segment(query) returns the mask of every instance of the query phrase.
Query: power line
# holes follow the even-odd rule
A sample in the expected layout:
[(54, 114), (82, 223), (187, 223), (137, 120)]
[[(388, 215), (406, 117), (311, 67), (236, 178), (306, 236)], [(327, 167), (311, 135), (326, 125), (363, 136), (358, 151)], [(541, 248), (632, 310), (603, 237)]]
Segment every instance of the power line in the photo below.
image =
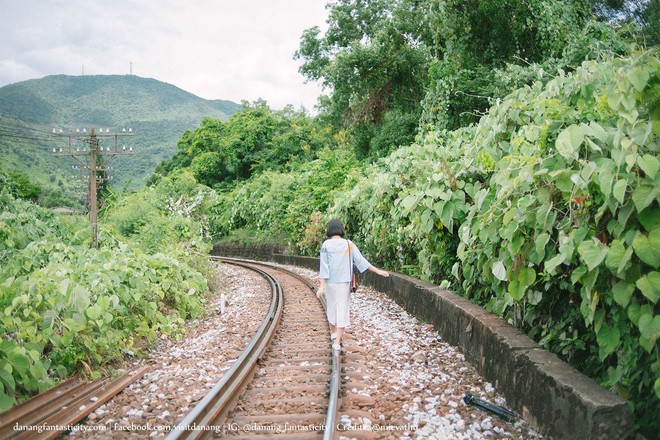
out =
[[(90, 206), (91, 247), (98, 248), (98, 216), (97, 189), (99, 184), (108, 180), (106, 164), (115, 156), (133, 154), (132, 146), (127, 150), (125, 146), (119, 149), (118, 139), (122, 136), (133, 136), (131, 128), (127, 133), (125, 129), (120, 133), (110, 133), (108, 128), (104, 133), (102, 128), (97, 134), (96, 128), (91, 128), (89, 134), (85, 130), (74, 133), (57, 133), (53, 128), (53, 135), (68, 138), (68, 148), (53, 148), (53, 156), (69, 156), (81, 165), (80, 170), (81, 175), (86, 172), (88, 174), (89, 186), (88, 198)], [(114, 149), (108, 147), (104, 150), (99, 144), (99, 137), (115, 137)], [(81, 139), (83, 144), (89, 146), (82, 149), (73, 147), (74, 141)]]
[(42, 142), (47, 143), (51, 141), (50, 139), (43, 138), (39, 138), (28, 136), (22, 136), (15, 134), (11, 134), (8, 132), (2, 129), (0, 129), (0, 137), (5, 138), (9, 138), (27, 140), (33, 140)]

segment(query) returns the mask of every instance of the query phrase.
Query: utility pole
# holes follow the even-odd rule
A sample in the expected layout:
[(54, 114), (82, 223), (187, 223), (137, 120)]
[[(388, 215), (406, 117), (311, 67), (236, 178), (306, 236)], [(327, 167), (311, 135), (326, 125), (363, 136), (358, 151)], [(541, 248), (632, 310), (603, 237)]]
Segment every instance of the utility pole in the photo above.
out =
[[(98, 217), (97, 188), (100, 183), (108, 180), (106, 164), (115, 156), (133, 154), (132, 146), (127, 150), (125, 146), (119, 147), (118, 139), (122, 136), (133, 136), (132, 129), (123, 129), (121, 133), (110, 133), (108, 128), (105, 132), (100, 128), (98, 133), (93, 126), (88, 134), (86, 129), (78, 130), (74, 133), (57, 132), (53, 128), (53, 134), (62, 137), (68, 137), (68, 148), (53, 149), (52, 154), (56, 156), (67, 156), (72, 158), (82, 166), (81, 170), (86, 170), (89, 174), (89, 210), (91, 233), (91, 247), (98, 248)], [(99, 143), (99, 137), (114, 137), (114, 148), (107, 147), (105, 151)], [(82, 138), (83, 148), (73, 146), (74, 139)]]

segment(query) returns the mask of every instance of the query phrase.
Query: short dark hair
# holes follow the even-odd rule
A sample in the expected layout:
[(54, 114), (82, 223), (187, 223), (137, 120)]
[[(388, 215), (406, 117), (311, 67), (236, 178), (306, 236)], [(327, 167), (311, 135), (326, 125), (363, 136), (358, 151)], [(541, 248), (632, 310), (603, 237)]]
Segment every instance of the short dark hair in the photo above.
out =
[(337, 219), (333, 219), (328, 223), (327, 227), (327, 231), (326, 233), (327, 237), (331, 237), (337, 235), (344, 237), (345, 235), (345, 230), (343, 225), (341, 221)]

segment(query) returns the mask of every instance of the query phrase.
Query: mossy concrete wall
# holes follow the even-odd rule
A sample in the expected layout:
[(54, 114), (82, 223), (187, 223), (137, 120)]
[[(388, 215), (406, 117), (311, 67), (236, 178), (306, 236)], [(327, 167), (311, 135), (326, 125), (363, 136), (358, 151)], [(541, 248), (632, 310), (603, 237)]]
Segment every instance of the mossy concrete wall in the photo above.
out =
[[(385, 278), (367, 272), (360, 277), (360, 284), (370, 285), (377, 290), (386, 293), (411, 314), (424, 321), (432, 324), (445, 341), (460, 348), (466, 357), (484, 378), (493, 384), (505, 397), (509, 405), (523, 416), (533, 428), (552, 438), (565, 439), (626, 439), (634, 437), (633, 422), (625, 400), (605, 389), (543, 348), (499, 317), (455, 294), (432, 284), (400, 274)], [(283, 249), (259, 246), (216, 246), (214, 255), (232, 256), (299, 266), (318, 270), (318, 259), (282, 254)]]

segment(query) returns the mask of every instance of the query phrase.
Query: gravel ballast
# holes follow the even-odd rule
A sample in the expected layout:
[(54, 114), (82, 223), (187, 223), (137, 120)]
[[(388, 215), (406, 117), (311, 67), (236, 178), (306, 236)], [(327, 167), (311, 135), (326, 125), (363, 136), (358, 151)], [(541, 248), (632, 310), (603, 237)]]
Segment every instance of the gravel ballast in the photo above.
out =
[[(352, 297), (351, 314), (352, 324), (347, 330), (342, 351), (342, 402), (338, 426), (343, 438), (430, 439), (543, 438), (518, 417), (510, 424), (491, 414), (464, 403), (463, 398), (468, 393), (507, 409), (506, 402), (493, 386), (478, 375), (473, 367), (456, 348), (445, 343), (433, 328), (410, 315), (384, 294), (361, 286)], [(267, 311), (270, 292), (264, 279), (248, 270), (221, 263), (218, 268), (228, 302), (222, 315), (219, 293), (208, 302), (208, 319), (191, 322), (184, 338), (180, 340), (163, 339), (159, 347), (151, 353), (151, 371), (93, 413), (70, 436), (88, 439), (162, 438), (217, 382), (249, 343)], [(286, 266), (290, 269), (316, 282), (317, 272)]]

